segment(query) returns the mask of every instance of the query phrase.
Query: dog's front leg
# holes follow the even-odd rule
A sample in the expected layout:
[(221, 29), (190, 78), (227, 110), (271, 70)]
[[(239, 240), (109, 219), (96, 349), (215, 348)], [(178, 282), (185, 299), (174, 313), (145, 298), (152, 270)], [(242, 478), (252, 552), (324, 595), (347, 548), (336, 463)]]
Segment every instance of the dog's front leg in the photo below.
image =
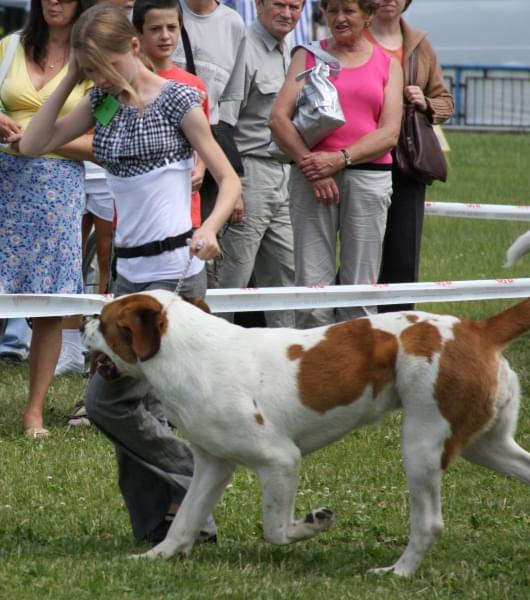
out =
[(284, 545), (311, 538), (331, 527), (335, 521), (334, 513), (326, 508), (315, 509), (299, 520), (294, 519), (295, 502), (298, 485), (301, 458), (299, 449), (293, 444), (287, 447), (277, 447), (278, 454), (270, 458), (267, 464), (255, 469), (261, 481), (262, 491), (263, 517), (263, 528), (265, 540), (273, 544)]
[(193, 446), (194, 458), (194, 472), (191, 484), (164, 540), (146, 553), (132, 556), (135, 558), (169, 558), (177, 553), (183, 556), (188, 555), (206, 519), (222, 496), (235, 470), (235, 464), (215, 457)]

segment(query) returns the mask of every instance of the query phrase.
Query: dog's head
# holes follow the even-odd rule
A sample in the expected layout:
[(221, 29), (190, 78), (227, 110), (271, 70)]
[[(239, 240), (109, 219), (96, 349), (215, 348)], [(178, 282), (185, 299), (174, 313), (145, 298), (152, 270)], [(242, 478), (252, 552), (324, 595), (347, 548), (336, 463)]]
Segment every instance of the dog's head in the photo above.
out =
[[(170, 301), (181, 299), (169, 292), (158, 291), (153, 293), (139, 293), (121, 297), (105, 305), (100, 315), (84, 322), (81, 329), (83, 342), (89, 350), (103, 352), (111, 358), (120, 372), (135, 376), (141, 375), (138, 364), (153, 358), (159, 351), (162, 338), (166, 333), (169, 326), (167, 306)], [(197, 299), (183, 298), (209, 314), (209, 308), (204, 301)]]

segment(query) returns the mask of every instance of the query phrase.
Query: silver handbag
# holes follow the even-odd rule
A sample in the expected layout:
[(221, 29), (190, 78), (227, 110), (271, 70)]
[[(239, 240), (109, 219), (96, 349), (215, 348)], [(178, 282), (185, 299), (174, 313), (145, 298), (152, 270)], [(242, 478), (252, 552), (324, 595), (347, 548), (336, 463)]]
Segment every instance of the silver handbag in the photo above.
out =
[[(305, 83), (298, 96), (295, 113), (292, 120), (294, 125), (309, 148), (312, 148), (332, 131), (345, 123), (344, 115), (339, 101), (337, 90), (328, 78), (332, 74), (338, 74), (341, 68), (340, 63), (337, 59), (323, 50), (318, 44), (305, 44), (301, 45), (316, 56), (316, 66), (301, 73), (296, 78), (297, 82), (305, 78)], [(289, 159), (273, 140), (266, 149), (272, 157), (280, 161), (288, 161)]]

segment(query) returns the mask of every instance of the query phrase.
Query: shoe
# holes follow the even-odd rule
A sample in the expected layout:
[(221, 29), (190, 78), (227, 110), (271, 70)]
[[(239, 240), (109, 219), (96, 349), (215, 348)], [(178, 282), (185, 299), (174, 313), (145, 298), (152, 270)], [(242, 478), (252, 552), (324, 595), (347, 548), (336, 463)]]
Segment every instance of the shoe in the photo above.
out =
[(24, 429), (24, 435), (29, 438), (34, 439), (46, 439), (50, 437), (50, 433), (47, 429), (40, 427), (29, 427)]
[(68, 418), (68, 425), (75, 427), (80, 426), (91, 426), (91, 422), (87, 414), (83, 400), (80, 400), (74, 407), (71, 413)]
[(4, 353), (0, 353), (0, 360), (13, 365), (18, 365), (22, 363), (24, 359), (18, 354), (13, 352), (2, 352)]
[(55, 376), (61, 376), (70, 373), (84, 373), (85, 369), (85, 357), (83, 353), (79, 351), (78, 347), (71, 345), (67, 343), (63, 343), (57, 365), (55, 371)]

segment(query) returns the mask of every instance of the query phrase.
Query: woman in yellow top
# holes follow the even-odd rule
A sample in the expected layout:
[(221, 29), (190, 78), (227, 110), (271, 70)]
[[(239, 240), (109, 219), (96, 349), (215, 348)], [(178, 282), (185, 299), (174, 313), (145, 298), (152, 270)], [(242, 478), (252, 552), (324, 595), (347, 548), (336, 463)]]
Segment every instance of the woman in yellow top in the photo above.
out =
[[(18, 152), (17, 143), (30, 120), (66, 75), (69, 56), (71, 27), (83, 8), (80, 0), (32, 0), (29, 18), (22, 31), (15, 55), (0, 91), (2, 110), (0, 116), (0, 170), (0, 257), (0, 293), (78, 293), (82, 292), (81, 259), (81, 220), (84, 207), (84, 173), (81, 161), (92, 158), (92, 135), (85, 135), (57, 149), (56, 153), (36, 158), (23, 157)], [(47, 437), (49, 433), (43, 426), (43, 411), (45, 398), (52, 380), (61, 345), (61, 317), (34, 318), (30, 357), (29, 397), (23, 416), (23, 426), (26, 434), (32, 437)], [(85, 80), (76, 85), (63, 108), (63, 113), (69, 112), (83, 97), (91, 84)], [(4, 59), (10, 36), (0, 41), (0, 61)]]

